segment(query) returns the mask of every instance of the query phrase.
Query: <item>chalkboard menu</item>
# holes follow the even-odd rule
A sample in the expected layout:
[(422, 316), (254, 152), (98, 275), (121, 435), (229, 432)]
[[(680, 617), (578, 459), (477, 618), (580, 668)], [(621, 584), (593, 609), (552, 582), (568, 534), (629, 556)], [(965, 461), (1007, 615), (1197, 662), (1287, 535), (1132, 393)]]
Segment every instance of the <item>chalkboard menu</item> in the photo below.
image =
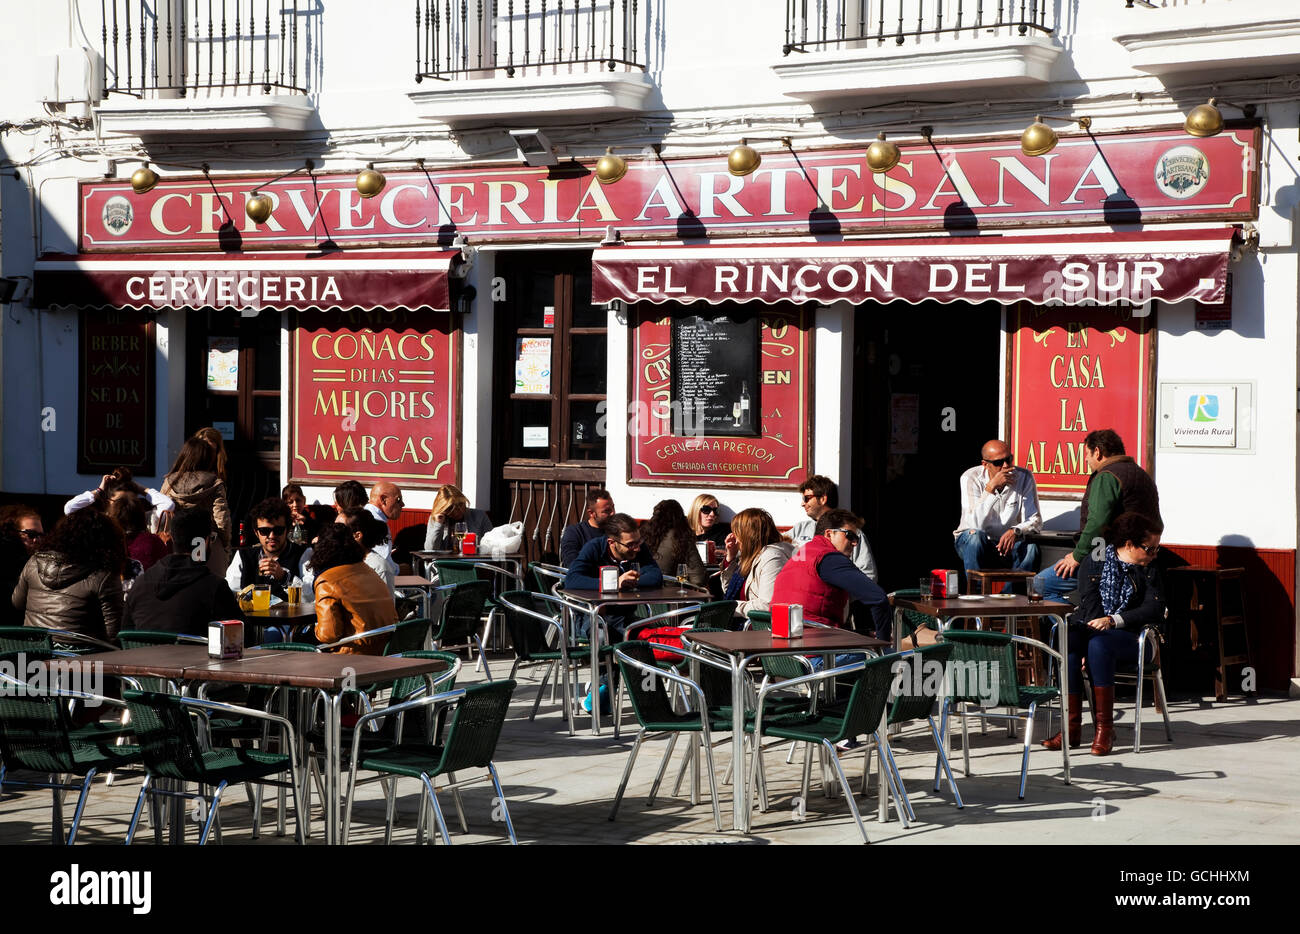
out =
[(761, 435), (759, 396), (760, 361), (759, 318), (753, 317), (738, 320), (720, 316), (681, 316), (672, 318), (671, 402), (673, 435), (710, 435), (756, 437)]

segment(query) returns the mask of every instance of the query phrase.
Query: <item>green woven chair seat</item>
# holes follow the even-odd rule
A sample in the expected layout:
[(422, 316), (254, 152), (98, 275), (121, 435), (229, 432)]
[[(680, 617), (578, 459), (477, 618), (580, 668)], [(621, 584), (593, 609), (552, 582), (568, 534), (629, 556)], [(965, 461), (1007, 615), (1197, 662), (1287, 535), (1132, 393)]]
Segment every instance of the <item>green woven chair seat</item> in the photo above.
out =
[(1019, 689), (1019, 700), (1018, 707), (1027, 708), (1031, 702), (1040, 706), (1047, 701), (1053, 700), (1059, 696), (1059, 689), (1054, 686), (1043, 686), (1021, 685)]
[(69, 734), (73, 742), (91, 743), (114, 742), (119, 738), (132, 735), (129, 726), (124, 726), (118, 721), (97, 721), (87, 725), (70, 729)]
[(291, 767), (289, 756), (279, 753), (273, 753), (242, 747), (229, 747), (203, 752), (201, 772), (195, 772), (192, 781), (201, 781), (206, 784), (215, 784), (225, 781), (229, 783), (239, 783), (281, 772), (289, 771)]
[(92, 768), (100, 773), (141, 761), (141, 754), (139, 747), (134, 745), (114, 745), (112, 740), (105, 739), (97, 742), (86, 742), (70, 736), (73, 761), (77, 767), (72, 770), (75, 774), (83, 775)]
[[(833, 743), (848, 738), (844, 717), (821, 714), (812, 715), (804, 711), (769, 716), (765, 705), (763, 725), (763, 734), (780, 738), (817, 743), (827, 740)], [(753, 720), (749, 717), (746, 724), (746, 732), (753, 733)]]

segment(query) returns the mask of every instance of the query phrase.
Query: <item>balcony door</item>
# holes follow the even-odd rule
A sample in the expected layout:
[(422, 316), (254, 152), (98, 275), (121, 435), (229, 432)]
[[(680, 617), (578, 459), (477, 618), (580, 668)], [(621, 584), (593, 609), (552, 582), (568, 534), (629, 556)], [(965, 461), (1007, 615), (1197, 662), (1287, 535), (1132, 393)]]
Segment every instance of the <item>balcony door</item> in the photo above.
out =
[(607, 341), (606, 310), (591, 304), (590, 251), (539, 251), (502, 254), (496, 268), (505, 283), (505, 299), (496, 305), (494, 417), (494, 487), (492, 509), (494, 519), (525, 522), (525, 546), (531, 559), (555, 559), (561, 528), (579, 518), (587, 489), (605, 485), (605, 421)]

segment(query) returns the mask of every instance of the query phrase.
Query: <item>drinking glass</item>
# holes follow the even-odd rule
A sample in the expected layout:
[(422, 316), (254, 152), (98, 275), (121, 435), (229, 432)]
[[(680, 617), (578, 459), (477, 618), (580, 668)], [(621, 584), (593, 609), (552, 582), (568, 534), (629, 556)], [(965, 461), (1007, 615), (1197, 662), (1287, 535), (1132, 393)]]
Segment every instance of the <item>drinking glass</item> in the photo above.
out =
[(1026, 583), (1027, 595), (1030, 602), (1041, 602), (1044, 598), (1042, 586), (1035, 578), (1029, 578)]
[(920, 600), (927, 602), (932, 598), (933, 590), (933, 580), (931, 576), (926, 576), (919, 579)]
[(269, 610), (270, 606), (271, 588), (269, 585), (256, 585), (253, 592), (252, 608), (256, 612)]
[(677, 577), (679, 585), (679, 593), (685, 594), (687, 592), (686, 588), (688, 565), (680, 562), (677, 566)]
[(458, 551), (463, 551), (463, 540), (467, 532), (467, 525), (464, 521), (455, 523), (453, 532)]

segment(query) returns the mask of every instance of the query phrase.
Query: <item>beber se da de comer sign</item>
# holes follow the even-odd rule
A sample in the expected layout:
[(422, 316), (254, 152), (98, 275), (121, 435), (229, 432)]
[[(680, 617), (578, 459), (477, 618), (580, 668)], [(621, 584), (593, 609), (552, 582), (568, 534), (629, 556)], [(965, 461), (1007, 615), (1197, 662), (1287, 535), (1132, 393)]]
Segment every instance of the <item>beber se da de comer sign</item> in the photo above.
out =
[(126, 181), (88, 182), (81, 186), (82, 248), (87, 251), (217, 247), (217, 231), (229, 216), (237, 219), (244, 248), (259, 244), (426, 241), (459, 232), (490, 238), (595, 235), (611, 224), (624, 233), (684, 237), (734, 230), (808, 231), (815, 218), (831, 215), (846, 228), (902, 230), (941, 227), (954, 209), (969, 213), (983, 226), (1110, 220), (1121, 209), (1126, 222), (1214, 217), (1232, 219), (1253, 217), (1257, 198), (1258, 129), (1234, 127), (1213, 138), (1191, 139), (1181, 129), (1062, 138), (1055, 151), (1039, 158), (1023, 156), (1017, 139), (926, 144), (905, 142), (902, 161), (886, 175), (871, 174), (860, 148), (764, 155), (762, 167), (746, 178), (731, 177), (719, 156), (662, 161), (631, 159), (626, 178), (605, 187), (583, 166), (555, 177), (543, 169), (514, 167), (388, 173), (388, 185), (378, 197), (361, 199), (351, 174), (291, 177), (261, 188), (276, 203), (266, 224), (256, 225), (244, 215), (245, 200), (263, 177), (165, 180), (147, 194), (135, 195)]

